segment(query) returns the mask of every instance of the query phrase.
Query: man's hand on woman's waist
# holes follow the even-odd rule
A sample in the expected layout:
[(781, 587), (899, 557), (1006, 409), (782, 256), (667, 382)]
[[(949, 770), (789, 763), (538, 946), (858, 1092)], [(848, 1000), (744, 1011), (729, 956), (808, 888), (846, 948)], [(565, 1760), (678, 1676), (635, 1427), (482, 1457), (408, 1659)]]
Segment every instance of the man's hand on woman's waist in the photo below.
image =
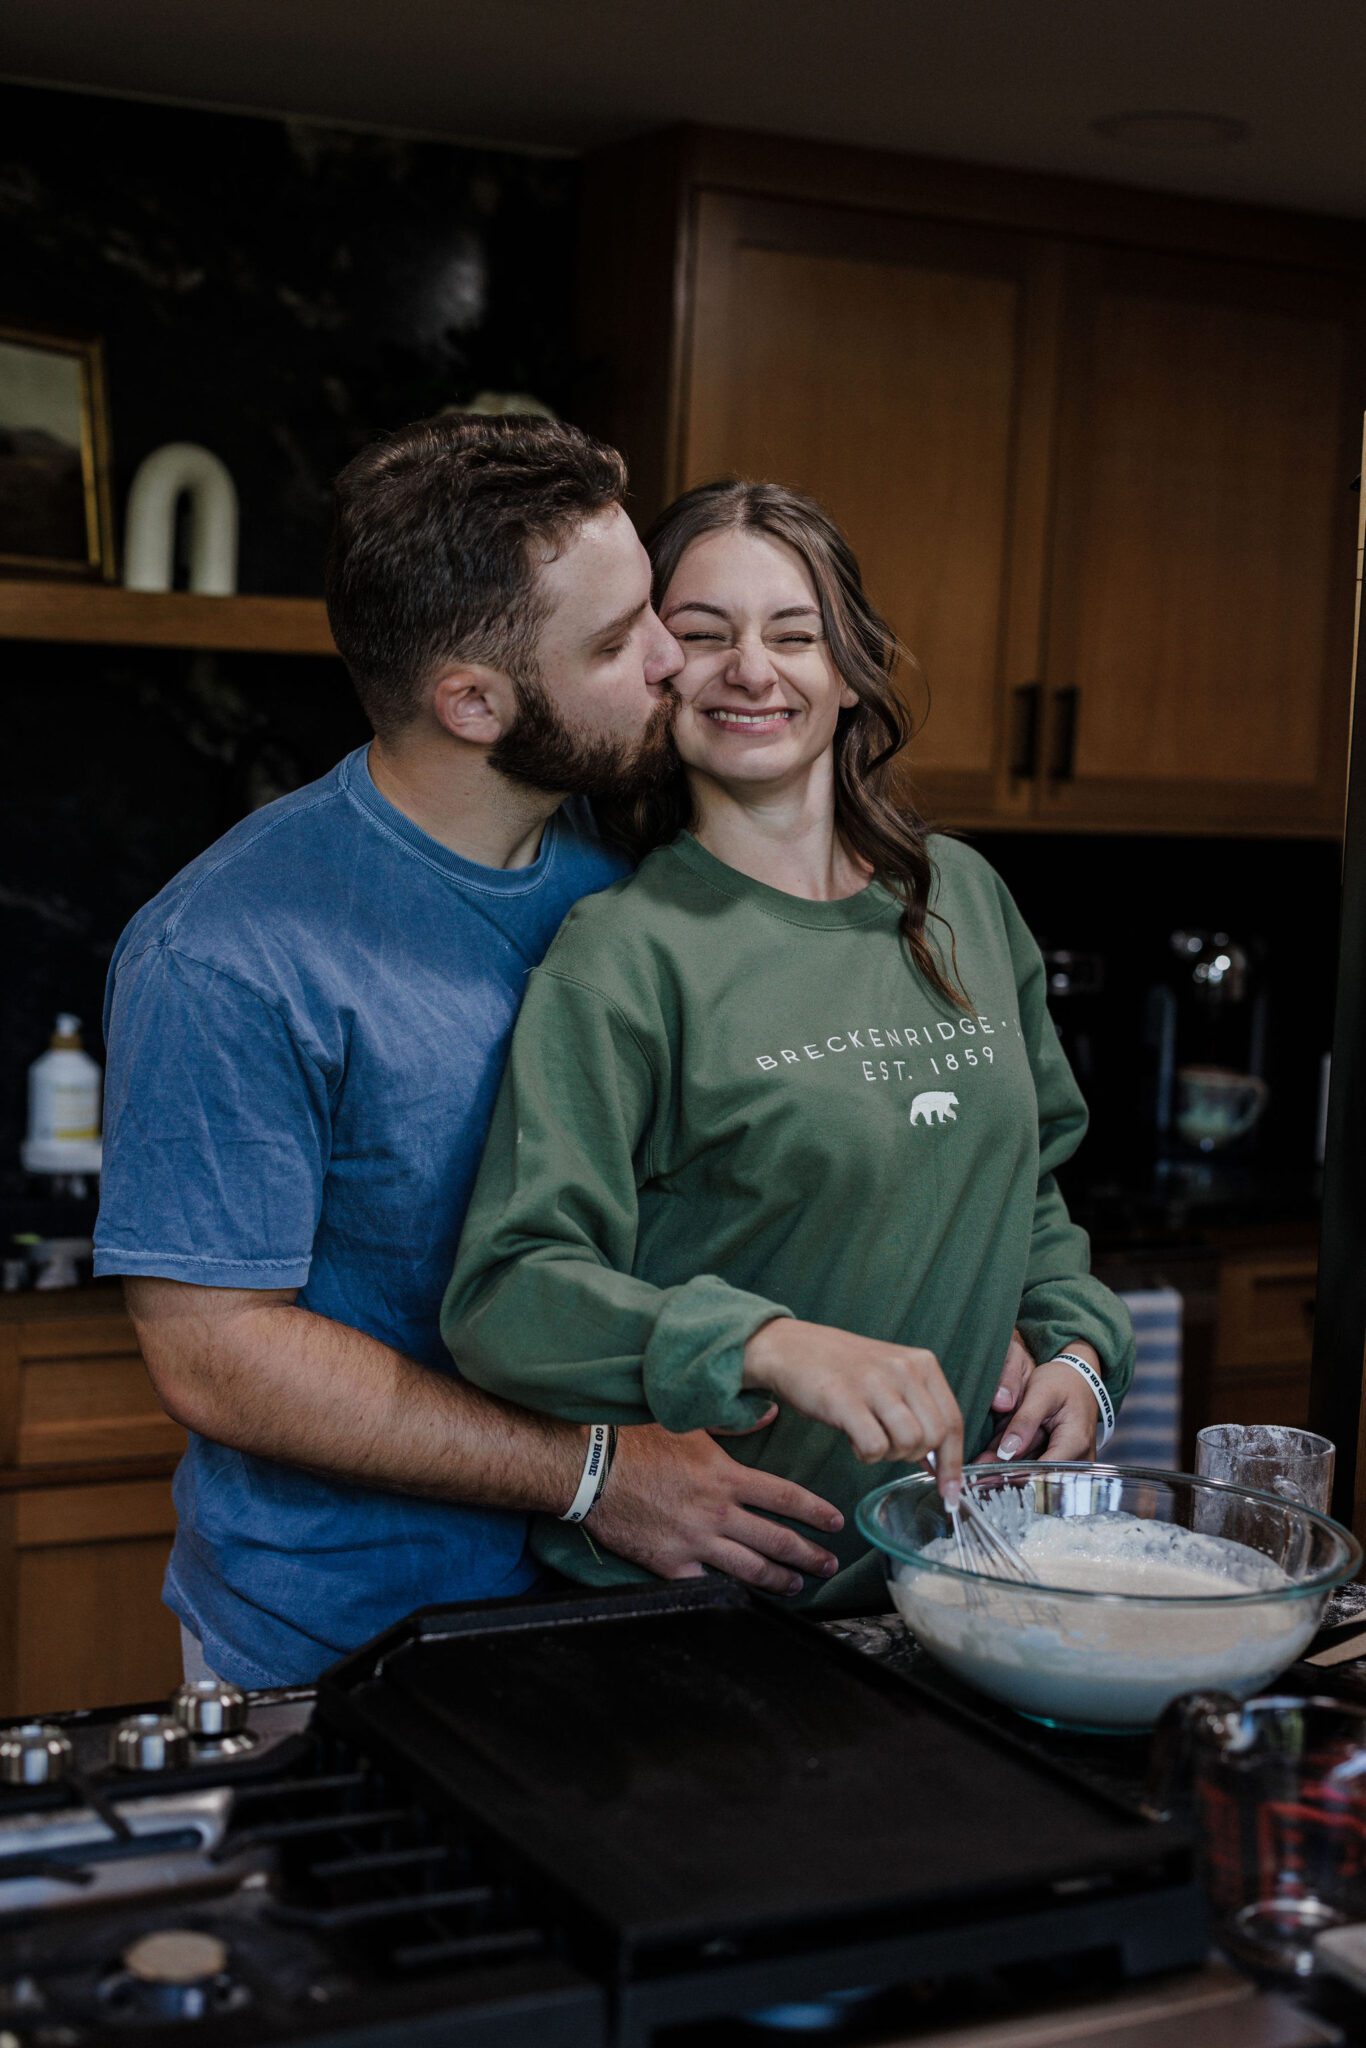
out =
[(792, 1481), (743, 1464), (728, 1455), (705, 1430), (673, 1434), (654, 1424), (622, 1427), (609, 1479), (585, 1526), (600, 1545), (666, 1579), (697, 1577), (709, 1566), (760, 1590), (793, 1595), (803, 1591), (803, 1574), (819, 1579), (833, 1576), (839, 1560), (815, 1540), (770, 1518), (780, 1515), (810, 1530), (833, 1534), (843, 1528), (843, 1517), (832, 1505)]

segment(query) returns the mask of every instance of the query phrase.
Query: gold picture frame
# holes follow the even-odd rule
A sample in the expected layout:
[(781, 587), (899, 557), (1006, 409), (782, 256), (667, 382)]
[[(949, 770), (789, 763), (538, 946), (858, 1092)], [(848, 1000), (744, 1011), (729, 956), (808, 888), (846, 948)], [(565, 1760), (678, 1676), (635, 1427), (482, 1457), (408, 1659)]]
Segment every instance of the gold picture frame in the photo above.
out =
[(0, 319), (0, 575), (114, 580), (115, 560), (109, 481), (109, 428), (103, 349), (99, 338), (47, 331)]

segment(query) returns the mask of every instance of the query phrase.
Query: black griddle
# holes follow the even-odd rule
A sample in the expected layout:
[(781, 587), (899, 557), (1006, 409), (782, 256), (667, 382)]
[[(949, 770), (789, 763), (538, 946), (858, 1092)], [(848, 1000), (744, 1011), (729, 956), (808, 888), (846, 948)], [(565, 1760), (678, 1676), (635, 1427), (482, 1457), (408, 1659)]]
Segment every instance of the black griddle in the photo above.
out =
[(1151, 1823), (1091, 1783), (1073, 1782), (802, 1620), (719, 1580), (633, 1591), (423, 1611), (331, 1670), (319, 1687), (319, 1715), (478, 1829), (515, 1878), (543, 1898), (582, 1963), (614, 1988), (620, 2040), (649, 2039), (657, 1986), (672, 2021), (859, 1985), (905, 1982), (994, 1962), (1113, 1952), (1128, 1974), (1202, 1961), (1208, 1938), (1189, 1834), (1181, 1823)]

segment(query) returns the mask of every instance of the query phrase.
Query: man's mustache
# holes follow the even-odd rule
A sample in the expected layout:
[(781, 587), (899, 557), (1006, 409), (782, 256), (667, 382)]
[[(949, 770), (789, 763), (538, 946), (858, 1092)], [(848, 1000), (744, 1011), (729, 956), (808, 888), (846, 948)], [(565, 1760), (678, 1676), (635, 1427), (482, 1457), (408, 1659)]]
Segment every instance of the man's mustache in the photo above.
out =
[(680, 701), (667, 678), (662, 687), (664, 693), (662, 700), (655, 708), (647, 725), (646, 736), (649, 741), (665, 741), (674, 748), (674, 732), (680, 707)]

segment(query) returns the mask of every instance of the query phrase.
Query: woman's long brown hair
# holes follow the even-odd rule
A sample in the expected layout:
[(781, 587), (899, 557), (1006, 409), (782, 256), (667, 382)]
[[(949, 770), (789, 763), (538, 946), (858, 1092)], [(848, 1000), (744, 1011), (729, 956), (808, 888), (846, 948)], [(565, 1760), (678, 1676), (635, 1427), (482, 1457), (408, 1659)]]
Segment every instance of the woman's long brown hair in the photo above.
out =
[[(826, 640), (836, 671), (859, 701), (840, 713), (834, 740), (836, 828), (844, 845), (902, 905), (900, 928), (908, 950), (925, 980), (958, 1009), (971, 1007), (959, 983), (952, 930), (928, 906), (934, 875), (924, 822), (910, 804), (894, 795), (895, 764), (911, 733), (910, 719), (894, 689), (893, 676), (902, 651), (891, 628), (873, 607), (864, 590), (857, 558), (842, 533), (816, 502), (781, 485), (725, 480), (694, 487), (663, 512), (644, 536), (653, 567), (653, 601), (658, 608), (688, 547), (707, 534), (728, 529), (755, 531), (790, 546), (804, 563), (817, 594)], [(606, 828), (639, 859), (695, 823), (692, 797), (681, 764), (673, 774), (633, 801), (601, 807)], [(946, 925), (951, 965), (947, 973), (925, 933), (927, 915)]]

